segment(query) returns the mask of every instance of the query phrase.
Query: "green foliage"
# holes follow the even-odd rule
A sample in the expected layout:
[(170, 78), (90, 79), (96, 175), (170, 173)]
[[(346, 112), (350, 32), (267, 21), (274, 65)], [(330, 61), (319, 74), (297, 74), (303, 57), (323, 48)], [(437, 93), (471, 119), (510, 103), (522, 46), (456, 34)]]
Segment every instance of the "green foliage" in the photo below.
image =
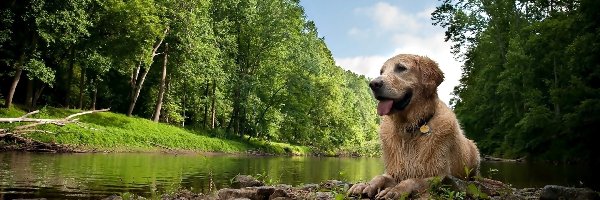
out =
[(434, 177), (429, 182), (428, 194), (434, 199), (456, 200), (462, 200), (466, 198), (466, 193), (464, 192), (452, 190), (449, 185), (443, 185), (441, 177)]
[(474, 169), (470, 168), (466, 166), (464, 166), (465, 177), (464, 178), (465, 180), (469, 180), (469, 176), (472, 174)]
[[(361, 146), (361, 154), (373, 154), (376, 141), (377, 117), (374, 111), (376, 105), (367, 85), (368, 79), (337, 67), (323, 38), (319, 38), (314, 22), (307, 20), (298, 1), (272, 0), (261, 1), (251, 0), (222, 1), (208, 0), (142, 0), (126, 1), (70, 0), (59, 3), (42, 0), (23, 0), (11, 4), (3, 2), (0, 11), (0, 67), (0, 74), (13, 75), (21, 66), (25, 66), (24, 76), (35, 81), (30, 91), (19, 84), (14, 98), (16, 103), (22, 103), (24, 98), (39, 95), (38, 105), (84, 109), (89, 107), (104, 108), (110, 107), (112, 111), (126, 114), (131, 103), (135, 99), (133, 114), (145, 118), (153, 117), (158, 91), (161, 86), (162, 64), (166, 63), (167, 71), (164, 96), (160, 117), (161, 122), (178, 125), (221, 138), (250, 139), (250, 141), (266, 141), (265, 146), (270, 151), (302, 154), (309, 150), (280, 146), (278, 142), (307, 146), (322, 152), (332, 152)], [(90, 142), (95, 145), (103, 141), (90, 132), (79, 136), (74, 133), (54, 137), (58, 142), (75, 142), (75, 138), (81, 138), (79, 144)], [(114, 132), (139, 129), (154, 133), (141, 123)], [(3, 82), (12, 81), (14, 77), (0, 76)], [(134, 98), (136, 89), (140, 89), (140, 97)], [(176, 145), (175, 139), (165, 139)], [(66, 130), (78, 129), (67, 125)], [(163, 138), (155, 137), (153, 143)], [(45, 86), (53, 86), (44, 91)]]
[(25, 64), (24, 69), (28, 71), (28, 78), (32, 79), (36, 78), (49, 85), (50, 85), (51, 87), (55, 80), (55, 76), (54, 71), (50, 68), (46, 66), (44, 62), (38, 59), (31, 59), (30, 61)]
[(255, 178), (264, 183), (267, 185), (274, 185), (280, 183), (280, 181), (281, 177), (277, 177), (269, 176), (267, 172), (262, 172), (264, 173), (257, 174), (256, 173)]
[(482, 153), (506, 157), (518, 157), (527, 156), (532, 159), (549, 160), (596, 162), (598, 157), (591, 154), (599, 147), (592, 142), (595, 129), (592, 125), (600, 122), (600, 118), (594, 112), (600, 108), (597, 101), (600, 97), (598, 57), (599, 49), (591, 47), (600, 45), (598, 20), (598, 2), (589, 0), (581, 1), (522, 1), (508, 0), (492, 2), (483, 0), (453, 1), (443, 1), (432, 15), (436, 24), (446, 28), (446, 40), (454, 42), (453, 52), (456, 56), (464, 59), (463, 74), (460, 85), (456, 87), (454, 93), (458, 97), (452, 100), (452, 104), (468, 136), (476, 141)]
[(488, 195), (480, 190), (475, 184), (471, 183), (467, 185), (467, 190), (466, 192), (467, 194), (475, 199), (489, 199)]

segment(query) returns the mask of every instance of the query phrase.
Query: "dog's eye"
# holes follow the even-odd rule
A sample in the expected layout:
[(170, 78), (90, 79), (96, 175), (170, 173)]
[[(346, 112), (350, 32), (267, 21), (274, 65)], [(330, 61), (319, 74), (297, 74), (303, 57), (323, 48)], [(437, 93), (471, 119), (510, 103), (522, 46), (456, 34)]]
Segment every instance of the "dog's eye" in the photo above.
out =
[(396, 64), (394, 71), (398, 73), (405, 71), (406, 71), (407, 68), (405, 66), (401, 64)]
[(384, 74), (383, 73), (383, 69), (380, 70), (380, 75)]

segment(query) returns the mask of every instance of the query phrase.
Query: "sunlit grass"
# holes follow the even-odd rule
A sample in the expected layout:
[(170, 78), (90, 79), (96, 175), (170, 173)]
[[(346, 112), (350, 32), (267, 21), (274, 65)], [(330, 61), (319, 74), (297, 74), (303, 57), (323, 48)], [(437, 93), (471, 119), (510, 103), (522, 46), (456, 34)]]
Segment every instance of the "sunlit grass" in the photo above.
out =
[[(267, 142), (252, 139), (247, 142), (243, 142), (210, 137), (205, 133), (198, 131), (193, 131), (179, 127), (161, 123), (157, 123), (149, 120), (137, 117), (127, 117), (126, 115), (109, 112), (103, 112), (79, 116), (79, 123), (73, 123), (63, 126), (47, 125), (39, 126), (39, 128), (53, 133), (29, 133), (28, 136), (34, 139), (46, 142), (74, 145), (84, 149), (91, 149), (115, 151), (151, 151), (168, 149), (173, 150), (187, 150), (207, 152), (223, 152), (227, 153), (244, 152), (253, 149), (275, 154), (285, 154), (306, 155), (310, 153), (310, 148), (281, 143)], [(32, 116), (36, 118), (62, 118), (82, 111), (74, 109), (63, 109), (47, 107), (40, 109), (40, 113)], [(27, 112), (15, 107), (8, 109), (0, 109), (0, 117), (19, 117)], [(19, 123), (0, 124), (3, 127), (13, 126)]]

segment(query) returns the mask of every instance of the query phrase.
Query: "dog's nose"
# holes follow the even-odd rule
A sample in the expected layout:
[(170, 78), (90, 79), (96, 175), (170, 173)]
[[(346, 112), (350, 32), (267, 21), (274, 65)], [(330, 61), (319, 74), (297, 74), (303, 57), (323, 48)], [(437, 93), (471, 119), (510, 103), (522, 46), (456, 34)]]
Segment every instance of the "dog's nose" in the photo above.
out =
[(377, 78), (373, 80), (369, 83), (369, 87), (373, 90), (376, 90), (382, 87), (383, 85), (383, 80), (381, 78)]

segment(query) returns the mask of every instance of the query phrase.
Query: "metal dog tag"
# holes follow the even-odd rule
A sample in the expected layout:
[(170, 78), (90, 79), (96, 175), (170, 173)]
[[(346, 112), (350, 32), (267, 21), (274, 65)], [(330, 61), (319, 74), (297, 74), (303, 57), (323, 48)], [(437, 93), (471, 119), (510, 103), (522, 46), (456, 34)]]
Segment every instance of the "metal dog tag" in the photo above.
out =
[(425, 134), (429, 134), (430, 132), (430, 127), (426, 124), (422, 126), (419, 128), (419, 129), (421, 133)]

